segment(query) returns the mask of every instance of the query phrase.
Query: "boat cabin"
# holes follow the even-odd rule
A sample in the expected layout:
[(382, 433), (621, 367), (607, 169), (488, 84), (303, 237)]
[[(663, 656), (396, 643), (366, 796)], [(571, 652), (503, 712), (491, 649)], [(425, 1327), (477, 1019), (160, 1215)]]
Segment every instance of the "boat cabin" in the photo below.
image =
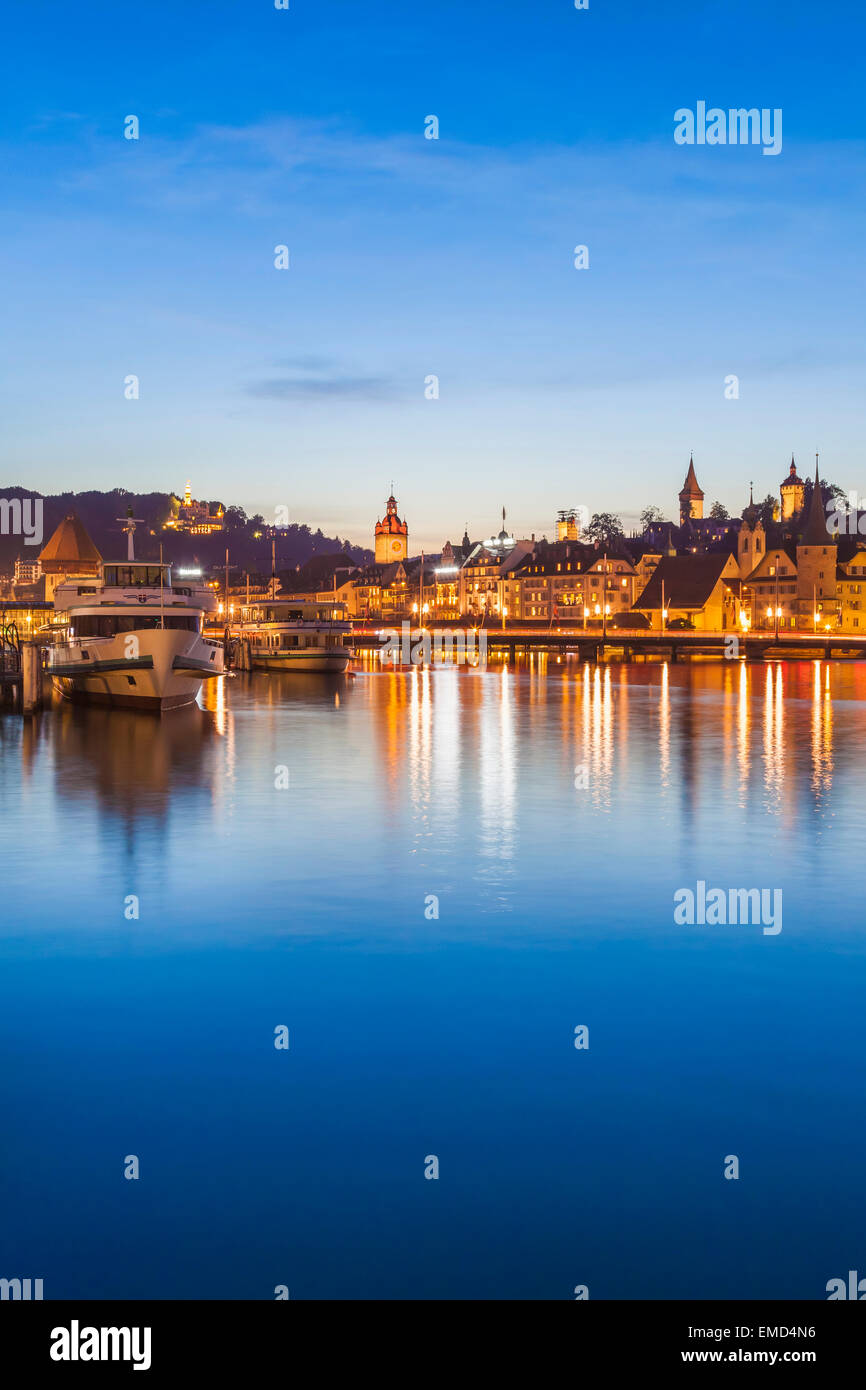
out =
[(242, 605), (240, 611), (242, 623), (338, 624), (348, 630), (347, 612), (345, 603), (338, 601), (318, 601), (314, 599), (275, 599), (265, 598), (249, 605)]

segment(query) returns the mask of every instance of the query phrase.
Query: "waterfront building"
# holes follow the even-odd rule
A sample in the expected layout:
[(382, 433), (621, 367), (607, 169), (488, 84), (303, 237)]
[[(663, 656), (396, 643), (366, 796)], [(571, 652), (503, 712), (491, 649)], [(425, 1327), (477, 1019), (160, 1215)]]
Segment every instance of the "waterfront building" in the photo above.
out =
[(742, 583), (736, 558), (732, 554), (717, 553), (704, 555), (662, 556), (646, 587), (635, 602), (634, 609), (645, 616), (654, 630), (685, 625), (704, 631), (740, 630), (741, 594)]
[(460, 615), (475, 621), (483, 621), (487, 618), (515, 616), (509, 608), (508, 600), (510, 593), (504, 583), (535, 548), (535, 540), (517, 540), (509, 534), (505, 523), (506, 515), (504, 506), (502, 512), (502, 527), (498, 533), (473, 546), (460, 569), (458, 579), (458, 598)]
[(860, 633), (866, 630), (866, 547), (866, 543), (860, 541), (854, 543), (854, 551), (850, 558), (837, 568), (837, 603), (840, 629), (845, 632)]
[(772, 545), (763, 554), (757, 555), (754, 567), (744, 578), (744, 606), (749, 626), (759, 629), (782, 628), (796, 628), (800, 610), (798, 594), (798, 569), (795, 547), (790, 542), (783, 545)]
[(638, 569), (631, 557), (623, 551), (602, 552), (596, 547), (567, 541), (551, 543), (541, 541), (510, 570), (504, 571), (502, 579), (502, 600), (510, 616), (522, 621), (551, 622), (558, 620), (594, 622), (617, 615), (631, 608), (638, 588)]
[(361, 567), (344, 577), (342, 582), (338, 579), (332, 595), (344, 604), (349, 617), (361, 621), (388, 620), (408, 614), (411, 606), (411, 594), (408, 567), (401, 560), (391, 564), (373, 564)]
[(387, 564), (406, 560), (408, 556), (408, 522), (399, 518), (397, 506), (393, 491), (387, 500), (385, 516), (376, 522), (374, 530), (374, 559), (376, 564)]
[(39, 559), (19, 558), (15, 560), (14, 565), (13, 584), (18, 585), (34, 585), (41, 577), (41, 567)]
[(838, 630), (856, 632), (866, 627), (866, 615), (863, 608), (863, 582), (866, 577), (866, 545), (856, 537), (841, 540), (828, 531), (817, 465), (809, 508), (799, 535), (792, 533), (790, 522), (802, 519), (803, 505), (795, 470), (790, 476), (790, 493), (783, 493), (783, 511), (799, 498), (799, 507), (789, 513), (785, 527), (772, 525), (767, 537), (752, 499), (746, 509), (738, 541), (739, 570), (744, 582), (743, 602), (750, 624), (758, 629)]
[(461, 566), (472, 549), (467, 529), (461, 543), (455, 547), (448, 539), (444, 544), (438, 562), (433, 568), (430, 603), (432, 612), (436, 619), (445, 620), (456, 620), (459, 616), (459, 575)]

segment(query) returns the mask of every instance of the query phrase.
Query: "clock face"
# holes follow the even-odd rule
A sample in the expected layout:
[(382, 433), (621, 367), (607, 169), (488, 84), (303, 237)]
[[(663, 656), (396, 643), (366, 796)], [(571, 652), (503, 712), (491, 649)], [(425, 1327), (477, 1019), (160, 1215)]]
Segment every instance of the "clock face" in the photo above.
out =
[(401, 542), (396, 540), (391, 542), (391, 548), (394, 553), (399, 553), (401, 549)]

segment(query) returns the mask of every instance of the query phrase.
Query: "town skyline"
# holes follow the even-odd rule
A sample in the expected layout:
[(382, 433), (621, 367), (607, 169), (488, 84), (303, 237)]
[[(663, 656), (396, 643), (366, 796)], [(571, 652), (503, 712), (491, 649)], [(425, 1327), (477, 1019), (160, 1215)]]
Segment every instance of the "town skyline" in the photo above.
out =
[[(523, 523), (506, 498), (492, 501), (490, 510), (473, 519), (469, 514), (459, 518), (452, 508), (453, 521), (443, 534), (434, 533), (421, 497), (415, 514), (423, 520), (412, 526), (411, 504), (407, 506), (397, 478), (385, 479), (378, 502), (371, 492), (370, 504), (377, 517), (355, 518), (342, 530), (327, 522), (325, 514), (295, 515), (286, 500), (267, 500), (256, 507), (231, 494), (219, 495), (206, 484), (193, 491), (199, 499), (210, 498), (228, 510), (240, 507), (249, 519), (259, 514), (267, 526), (294, 524), (333, 535), (359, 548), (370, 549), (373, 528), (392, 489), (402, 517), (409, 522), (414, 552), (436, 553), (446, 541), (456, 541), (466, 528), (477, 540), (496, 533), (503, 505), (513, 534), (522, 538), (555, 536), (557, 512), (584, 508), (588, 518), (599, 513), (618, 517), (626, 535), (642, 532), (641, 515), (648, 507), (660, 510), (664, 519), (676, 522), (683, 475), (687, 475), (692, 459), (705, 485), (705, 514), (719, 502), (731, 518), (738, 519), (748, 504), (751, 491), (757, 504), (779, 493), (780, 476), (765, 482), (766, 468), (739, 488), (731, 481), (717, 488), (707, 479), (701, 460), (690, 453), (684, 464), (679, 485), (663, 496), (659, 486), (638, 505), (615, 506), (602, 490), (599, 506), (590, 506), (583, 498), (560, 500), (549, 513), (543, 513), (536, 503), (529, 512), (530, 522)], [(788, 454), (777, 471), (784, 476), (793, 460), (810, 479), (817, 459), (823, 481), (840, 487), (836, 470), (826, 470), (818, 450), (802, 459), (795, 451)], [(56, 495), (92, 492), (159, 493), (182, 500), (192, 481), (186, 478), (184, 488), (139, 487), (132, 489), (120, 484), (105, 488), (66, 488)], [(4, 496), (17, 489), (48, 495), (47, 490), (28, 488), (20, 481), (5, 483), (0, 490)], [(854, 485), (842, 490), (862, 496)]]
[[(708, 16), (691, 21), (626, 0), (613, 15), (562, 5), (528, 15), (524, 6), (481, 0), (470, 8), (445, 0), (432, 20), (379, 7), (362, 16), (344, 0), (323, 11), (301, 6), (238, 17), (235, 5), (210, 5), (213, 33), (203, 37), (196, 12), (157, 2), (143, 31), (137, 12), (59, 12), (48, 36), (29, 7), (12, 6), (21, 66), (8, 65), (6, 113), (0, 122), (6, 208), (1, 246), (17, 271), (5, 288), (9, 332), (0, 348), (4, 475), (42, 489), (109, 488), (121, 472), (133, 487), (208, 477), (213, 496), (230, 494), (250, 513), (287, 503), (293, 515), (361, 544), (370, 506), (393, 476), (418, 540), (430, 548), (467, 520), (480, 530), (504, 502), (522, 530), (542, 532), (562, 506), (633, 514), (675, 492), (691, 449), (707, 486), (731, 512), (742, 509), (743, 484), (775, 473), (792, 451), (804, 466), (817, 447), (844, 489), (859, 487), (865, 421), (860, 300), (866, 155), (855, 137), (862, 121), (858, 86), (805, 2), (786, 6), (784, 41), (772, 16), (735, 0), (706, 44)], [(674, 112), (706, 97), (709, 105), (753, 105), (784, 110), (784, 148), (770, 160), (754, 148), (677, 145)], [(197, 64), (162, 52), (163, 20)], [(822, 72), (832, 72), (833, 103), (820, 101)], [(497, 34), (499, 61), (489, 63), (490, 34)]]

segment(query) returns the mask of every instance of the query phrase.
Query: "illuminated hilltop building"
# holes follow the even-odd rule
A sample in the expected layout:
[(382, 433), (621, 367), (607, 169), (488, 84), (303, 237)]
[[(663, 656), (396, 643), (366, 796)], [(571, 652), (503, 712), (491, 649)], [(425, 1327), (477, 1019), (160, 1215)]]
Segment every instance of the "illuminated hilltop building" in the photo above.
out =
[(172, 494), (170, 501), (171, 505), (171, 513), (163, 528), (195, 535), (208, 535), (220, 532), (224, 529), (224, 510), (221, 504), (217, 504), (216, 512), (211, 512), (209, 505), (192, 499), (190, 482), (187, 481), (182, 501)]
[(406, 560), (408, 556), (408, 523), (399, 518), (392, 485), (392, 491), (386, 503), (386, 513), (383, 519), (376, 522), (375, 529), (375, 563), (384, 564)]

